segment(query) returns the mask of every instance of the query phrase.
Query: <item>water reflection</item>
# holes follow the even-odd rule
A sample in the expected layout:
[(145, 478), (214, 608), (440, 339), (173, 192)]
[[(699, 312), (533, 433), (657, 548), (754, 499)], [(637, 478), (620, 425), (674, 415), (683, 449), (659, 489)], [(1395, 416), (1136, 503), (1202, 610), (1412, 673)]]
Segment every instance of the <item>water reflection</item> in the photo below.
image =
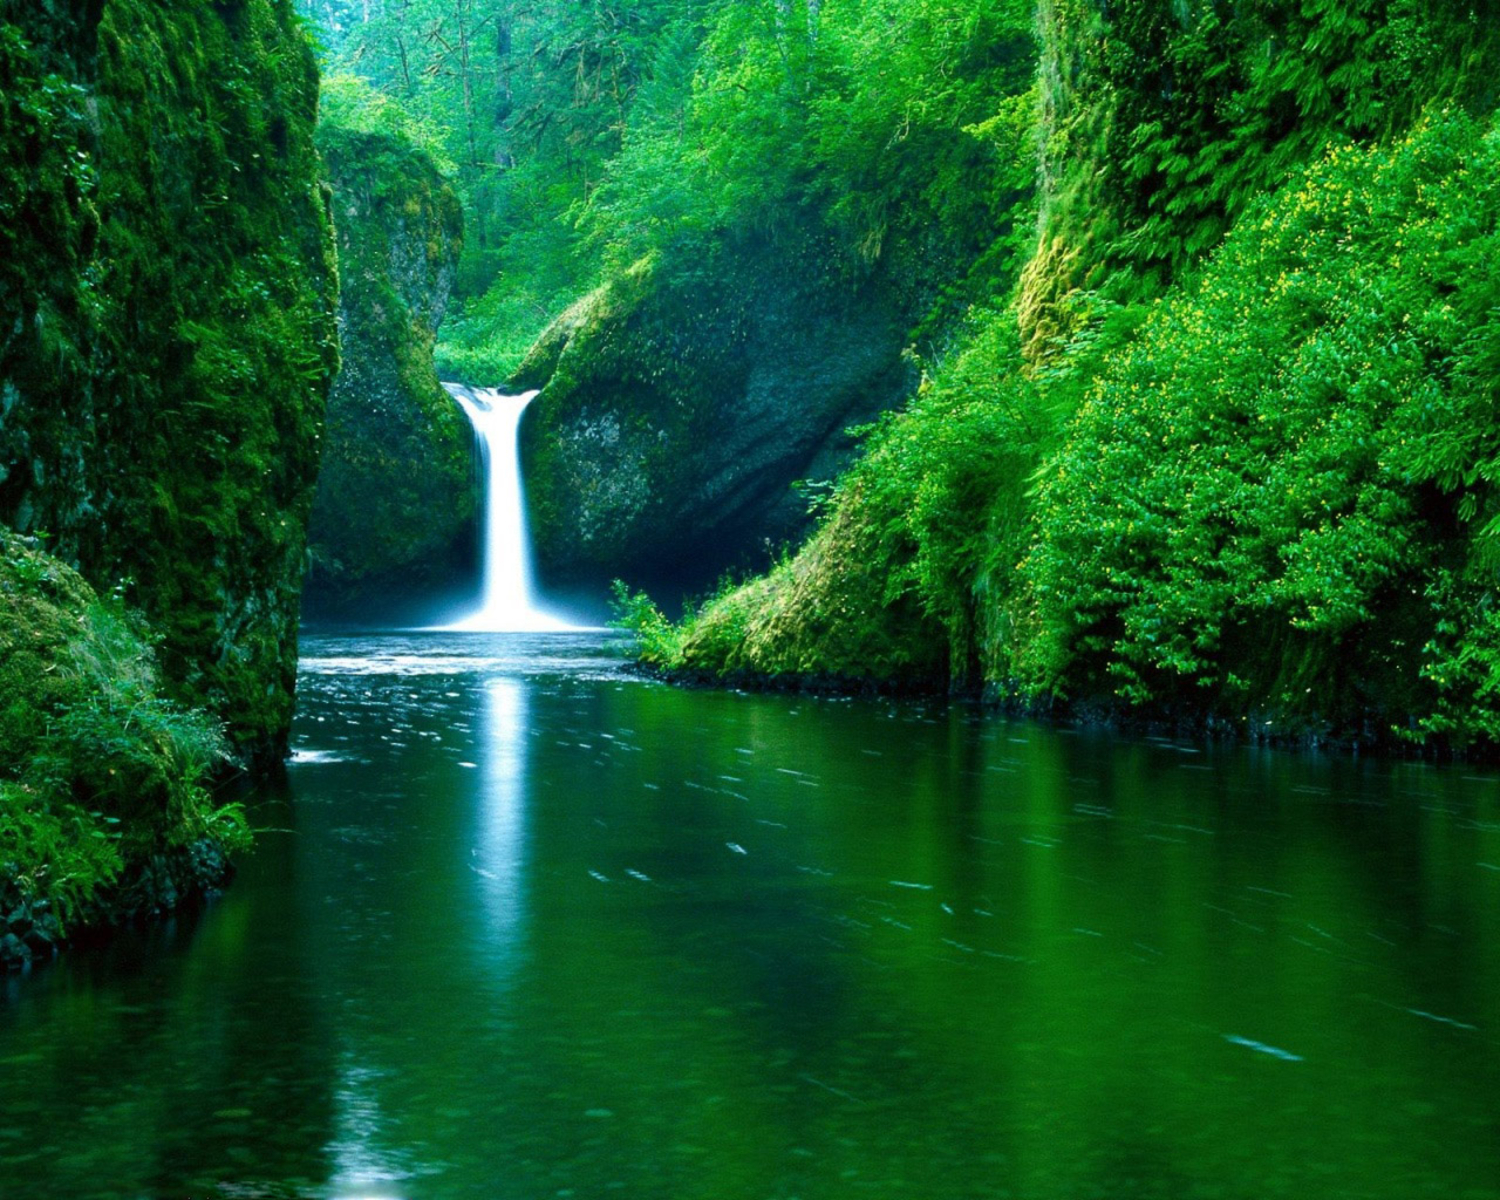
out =
[[(301, 843), (293, 833), (266, 836), (261, 855), (241, 873), (245, 882), (204, 914), (187, 913), (163, 926), (126, 933), (105, 948), (75, 950), (50, 969), (32, 974), (0, 1009), (0, 1196), (52, 1198), (138, 1196), (298, 1196), (329, 1177), (328, 1146), (334, 1126), (332, 1031), (322, 998), (311, 984), (317, 968), (300, 899)], [(288, 830), (295, 816), (272, 797), (261, 811), (264, 822)]]
[(379, 1073), (356, 1063), (349, 1053), (340, 1068), (335, 1098), (337, 1109), (337, 1129), (328, 1151), (333, 1163), (331, 1193), (340, 1200), (399, 1200), (401, 1193), (397, 1186), (412, 1176), (412, 1170), (384, 1145), (390, 1134), (388, 1119), (381, 1113), (378, 1093)]
[(48, 1170), (48, 1196), (177, 1195), (436, 1200), (471, 1196), (820, 1197), (1397, 1198), (1500, 1195), (1500, 784), (1485, 774), (1081, 735), (1001, 721), (956, 707), (677, 691), (626, 678), (589, 644), (409, 637), (362, 642), (311, 639), (288, 811), (230, 896), (192, 936), (43, 977), (0, 1013), (0, 1195)]
[(517, 678), (501, 677), (484, 681), (480, 728), (482, 793), (477, 806), (478, 824), (472, 869), (477, 879), (486, 919), (482, 926), (481, 950), (497, 978), (514, 975), (523, 937), (528, 792), (527, 757), (529, 736), (527, 686)]

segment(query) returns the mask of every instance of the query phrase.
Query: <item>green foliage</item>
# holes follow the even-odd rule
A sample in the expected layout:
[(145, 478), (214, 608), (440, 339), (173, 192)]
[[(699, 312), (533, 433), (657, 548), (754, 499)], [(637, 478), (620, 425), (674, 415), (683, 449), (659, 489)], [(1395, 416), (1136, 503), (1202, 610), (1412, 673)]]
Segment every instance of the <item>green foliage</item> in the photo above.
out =
[(645, 592), (632, 593), (623, 581), (615, 580), (611, 586), (613, 616), (609, 626), (632, 633), (635, 639), (635, 653), (641, 661), (657, 667), (675, 667), (681, 663), (682, 633), (661, 611)]
[(948, 648), (942, 629), (928, 618), (909, 590), (893, 583), (889, 567), (907, 550), (896, 511), (865, 501), (859, 480), (851, 480), (831, 507), (824, 522), (795, 557), (784, 557), (766, 576), (716, 596), (685, 623), (681, 665), (695, 672), (718, 676), (776, 676), (809, 680), (921, 682), (943, 675)]
[[(896, 595), (912, 597), (949, 638), (949, 672), (1035, 697), (1115, 698), (1131, 705), (1256, 717), (1278, 730), (1465, 742), (1495, 738), (1494, 697), (1500, 690), (1500, 626), (1495, 600), (1500, 318), (1500, 134), (1454, 109), (1434, 115), (1385, 149), (1342, 145), (1249, 209), (1203, 270), (1152, 306), (1121, 307), (1100, 296), (1074, 293), (1065, 325), (1076, 332), (1042, 369), (1024, 370), (1013, 313), (975, 311), (961, 350), (935, 372), (906, 411), (883, 421), (833, 497), (830, 519), (796, 557), (718, 604), (736, 623), (722, 639), (704, 635), (710, 608), (688, 626), (684, 658), (708, 669), (814, 673), (838, 663), (838, 638), (858, 639)], [(870, 564), (879, 581), (843, 610), (829, 557), (845, 572)], [(830, 528), (869, 529), (830, 554)], [(920, 625), (906, 617), (896, 635), (918, 641)], [(809, 637), (834, 611), (834, 630)]]
[(0, 877), (17, 885), (26, 896), (50, 900), (65, 926), (87, 912), (91, 902), (120, 875), (123, 865), (116, 826), (98, 810), (92, 812), (46, 800), (41, 793), (23, 784), (0, 779)]
[[(690, 90), (669, 104), (658, 97), (644, 119), (629, 129), (625, 146), (588, 211), (587, 226), (616, 246), (619, 261), (629, 262), (673, 236), (710, 237), (726, 231), (775, 237), (804, 205), (824, 214), (845, 253), (871, 260), (880, 257), (886, 238), (921, 220), (987, 234), (1012, 202), (1003, 186), (990, 195), (996, 154), (993, 142), (963, 129), (994, 119), (997, 104), (1027, 88), (1032, 60), (1028, 10), (1021, 4), (882, 3), (821, 5), (815, 28), (806, 7), (760, 3), (723, 6), (706, 22)], [(663, 50), (685, 59), (688, 51), (668, 41)], [(1014, 190), (1028, 190), (1024, 173)]]
[(330, 0), (301, 0), (300, 7), (322, 25), (333, 84), (327, 115), (346, 124), (350, 108), (386, 132), (399, 126), (443, 162), (455, 164), (469, 232), (463, 276), (466, 307), (444, 332), (443, 368), (479, 382), (494, 383), (516, 368), (527, 347), (557, 313), (597, 281), (591, 263), (577, 255), (578, 236), (567, 214), (595, 191), (606, 162), (618, 151), (634, 97), (655, 55), (658, 35), (688, 6), (678, 0), (635, 0), (609, 5), (562, 3), (521, 4), (496, 0), (412, 0), (374, 10)]
[(326, 392), (337, 365), (333, 244), (312, 138), (317, 92), (316, 65), (285, 0), (160, 5), (139, 0), (114, 0), (102, 5), (76, 5), (54, 22), (50, 6), (6, 4), (0, 39), (6, 84), (0, 106), (0, 194), (7, 209), (0, 228), (0, 389), (0, 520), (55, 530), (58, 550), (103, 588), (129, 579), (128, 596), (163, 636), (161, 663), (172, 695), (224, 715), (239, 746), (275, 758), (290, 717), (298, 592)]
[(184, 709), (162, 697), (160, 676), (141, 620), (114, 601), (100, 601), (70, 569), (0, 529), (0, 763), (0, 880), (17, 883), (25, 894), (50, 900), (65, 922), (86, 917), (91, 905), (130, 862), (209, 837), (229, 849), (243, 845), (248, 835), (238, 806), (215, 806), (208, 786), (212, 775), (224, 762), (227, 750), (220, 725), (201, 712)]
[[(1247, 214), (1199, 279), (1155, 308), (1136, 343), (1108, 364), (1037, 485), (1036, 541), (1023, 570), (1038, 636), (1018, 652), (1018, 673), (1035, 687), (1089, 689), (1109, 683), (1136, 704), (1197, 691), (1227, 700), (1249, 695), (1283, 710), (1345, 721), (1373, 701), (1360, 690), (1376, 684), (1383, 702), (1419, 715), (1433, 701), (1413, 679), (1420, 636), (1391, 662), (1392, 638), (1411, 639), (1424, 625), (1414, 601), (1437, 583), (1439, 566), (1462, 563), (1474, 519), (1495, 510), (1491, 479), (1500, 442), (1493, 356), (1500, 286), (1495, 270), (1500, 166), (1495, 137), (1469, 118), (1452, 113), (1433, 118), (1387, 151), (1342, 147)], [(1474, 650), (1449, 647), (1426, 672), (1440, 690), (1483, 693)], [(1340, 665), (1313, 678), (1296, 666), (1316, 661)]]
[(1500, 44), (1500, 29), (1467, 0), (1313, 0), (1230, 6), (1157, 0), (1120, 0), (1105, 7), (1090, 0), (1050, 0), (1043, 8), (1043, 172), (1052, 182), (1044, 219), (1043, 246), (1059, 242), (1073, 253), (1064, 263), (1036, 264), (1029, 307), (1041, 325), (1026, 332), (1042, 339), (1031, 353), (1042, 353), (1050, 335), (1047, 307), (1075, 287), (1095, 289), (1123, 302), (1155, 296), (1217, 243), (1246, 207), (1318, 154), (1331, 138), (1380, 139), (1405, 130), (1426, 106), (1449, 99), (1483, 104), (1492, 94), (1488, 73)]
[(1425, 595), (1431, 605), (1432, 635), (1422, 648), (1421, 676), (1436, 690), (1436, 702), (1405, 733), (1418, 741), (1433, 736), (1462, 747), (1478, 740), (1500, 745), (1500, 599), (1492, 572), (1472, 572), (1468, 579), (1442, 567), (1433, 573)]
[(303, 0), (328, 33), (331, 74), (324, 117), (365, 128), (411, 126), (425, 146), (440, 138), (457, 171), (469, 228), (459, 310), (444, 328), (440, 362), (465, 377), (490, 383), (513, 373), (545, 325), (580, 296), (651, 256), (663, 286), (690, 289), (711, 278), (727, 253), (769, 254), (818, 281), (848, 287), (880, 269), (903, 294), (914, 323), (936, 308), (945, 321), (1018, 269), (1030, 230), (1016, 209), (1034, 187), (1029, 98), (1035, 52), (1030, 0), (876, 0), (796, 0), (634, 0), (617, 6), (417, 0), (362, 19), (346, 6)]
[[(325, 139), (335, 136), (334, 131), (374, 135), (389, 139), (388, 144), (410, 146), (419, 150), (439, 173), (450, 176), (458, 166), (450, 156), (444, 127), (427, 114), (412, 109), (375, 87), (366, 78), (348, 71), (337, 71), (323, 77), (320, 84), (319, 101), (320, 136)], [(326, 156), (329, 146), (320, 141), (320, 149)]]

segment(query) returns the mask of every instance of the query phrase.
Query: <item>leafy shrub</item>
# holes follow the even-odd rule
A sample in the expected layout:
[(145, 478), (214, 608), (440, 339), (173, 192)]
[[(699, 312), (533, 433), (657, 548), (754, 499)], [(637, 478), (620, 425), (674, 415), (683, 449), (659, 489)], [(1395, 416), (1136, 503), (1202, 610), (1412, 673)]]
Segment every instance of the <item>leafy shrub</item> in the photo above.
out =
[(213, 772), (225, 762), (227, 751), (221, 727), (204, 713), (183, 708), (161, 697), (159, 675), (145, 625), (115, 599), (99, 600), (70, 569), (0, 529), (0, 785), (0, 878), (15, 881), (25, 893), (53, 900), (64, 922), (78, 918), (129, 863), (209, 837), (230, 849), (243, 845), (248, 834), (238, 806), (216, 806), (208, 786)]
[[(1445, 112), (1386, 150), (1342, 146), (1248, 213), (1197, 280), (1154, 307), (1137, 342), (1109, 362), (1038, 481), (1034, 546), (1022, 569), (1036, 635), (1021, 651), (1020, 673), (1034, 689), (1111, 689), (1132, 703), (1197, 696), (1243, 703), (1249, 698), (1335, 723), (1369, 707), (1424, 712), (1434, 701), (1415, 676), (1416, 653), (1432, 624), (1423, 593), (1458, 598), (1442, 569), (1464, 571), (1478, 521), (1495, 513), (1494, 479), (1500, 444), (1495, 376), (1500, 150), (1494, 134), (1467, 116)], [(1440, 691), (1486, 689), (1474, 672), (1485, 654), (1458, 645), (1451, 613), (1437, 659), (1465, 664), (1464, 671), (1430, 666), (1426, 680)]]
[(645, 592), (632, 593), (622, 580), (614, 580), (612, 587), (612, 605), (614, 616), (610, 623), (611, 627), (627, 631), (636, 636), (635, 651), (641, 661), (660, 667), (672, 667), (681, 663), (682, 633), (662, 612)]

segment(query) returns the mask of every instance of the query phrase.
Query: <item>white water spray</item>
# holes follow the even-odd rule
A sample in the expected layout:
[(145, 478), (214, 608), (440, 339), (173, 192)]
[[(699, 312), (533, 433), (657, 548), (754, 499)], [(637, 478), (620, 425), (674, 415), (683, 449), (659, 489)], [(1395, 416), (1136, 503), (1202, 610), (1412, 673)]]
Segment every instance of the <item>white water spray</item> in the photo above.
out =
[(486, 494), (482, 522), (482, 571), (481, 596), (479, 610), (446, 628), (474, 632), (562, 632), (577, 628), (548, 610), (539, 600), (534, 579), (520, 465), (519, 430), (522, 414), (538, 392), (509, 396), (492, 389), (472, 389), (449, 382), (443, 385), (468, 415), (478, 438)]

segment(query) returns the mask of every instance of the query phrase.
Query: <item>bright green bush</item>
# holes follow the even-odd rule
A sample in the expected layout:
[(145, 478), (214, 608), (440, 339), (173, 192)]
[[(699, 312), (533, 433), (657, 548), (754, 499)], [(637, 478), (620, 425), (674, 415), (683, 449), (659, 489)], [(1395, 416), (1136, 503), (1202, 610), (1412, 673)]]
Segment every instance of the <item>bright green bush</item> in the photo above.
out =
[(1161, 0), (1051, 0), (1038, 8), (1043, 40), (1042, 172), (1049, 181), (1041, 244), (1065, 251), (1032, 264), (1024, 307), (1032, 354), (1041, 354), (1058, 325), (1050, 306), (1076, 287), (1094, 289), (1124, 303), (1158, 295), (1220, 241), (1248, 206), (1310, 162), (1333, 138), (1372, 142), (1400, 135), (1431, 105), (1449, 102), (1482, 105), (1493, 102), (1492, 70), (1500, 45), (1500, 25), (1468, 0), (1290, 0), (1230, 5)]
[(100, 600), (71, 569), (0, 529), (0, 883), (13, 882), (27, 895), (51, 900), (64, 922), (86, 915), (90, 906), (130, 863), (209, 838), (226, 848), (242, 846), (248, 834), (238, 805), (217, 805), (209, 789), (211, 776), (225, 761), (227, 750), (221, 727), (202, 712), (181, 708), (162, 697), (160, 677), (145, 626), (114, 599)]
[(611, 627), (627, 631), (634, 636), (634, 652), (639, 660), (653, 666), (670, 668), (681, 664), (682, 632), (662, 612), (645, 592), (632, 593), (622, 580), (614, 580), (612, 587), (612, 613)]
[[(1155, 306), (1135, 343), (1108, 363), (1037, 484), (1034, 545), (1022, 569), (1034, 636), (1016, 646), (1015, 671), (1032, 689), (1081, 693), (1106, 688), (1135, 703), (1198, 697), (1235, 706), (1259, 704), (1337, 724), (1368, 708), (1423, 716), (1443, 694), (1448, 711), (1491, 690), (1488, 619), (1472, 622), (1477, 644), (1466, 646), (1467, 610), (1485, 611), (1493, 574), (1475, 555), (1474, 535), (1492, 514), (1500, 429), (1495, 362), (1500, 296), (1500, 145), (1488, 127), (1460, 114), (1435, 115), (1389, 149), (1339, 148), (1247, 214), (1197, 280)], [(1444, 612), (1425, 683), (1417, 676), (1418, 652), (1434, 628), (1429, 592)]]
[[(1435, 115), (1385, 149), (1341, 145), (1251, 209), (1197, 276), (1148, 308), (1120, 308), (1097, 297), (1075, 296), (1074, 339), (1041, 370), (1022, 371), (1013, 315), (976, 313), (964, 349), (935, 373), (906, 411), (883, 421), (831, 501), (833, 515), (795, 559), (704, 610), (686, 630), (685, 658), (707, 668), (799, 672), (829, 669), (899, 594), (948, 636), (948, 669), (1041, 699), (1058, 695), (1257, 717), (1281, 729), (1470, 741), (1500, 734), (1492, 702), (1500, 690), (1500, 626), (1496, 598), (1500, 424), (1500, 141), (1490, 125), (1454, 111)], [(880, 579), (843, 609), (831, 566)], [(919, 643), (921, 625), (907, 617), (893, 637)], [(831, 553), (831, 529), (865, 529)], [(887, 669), (888, 658), (859, 647), (870, 670)]]

